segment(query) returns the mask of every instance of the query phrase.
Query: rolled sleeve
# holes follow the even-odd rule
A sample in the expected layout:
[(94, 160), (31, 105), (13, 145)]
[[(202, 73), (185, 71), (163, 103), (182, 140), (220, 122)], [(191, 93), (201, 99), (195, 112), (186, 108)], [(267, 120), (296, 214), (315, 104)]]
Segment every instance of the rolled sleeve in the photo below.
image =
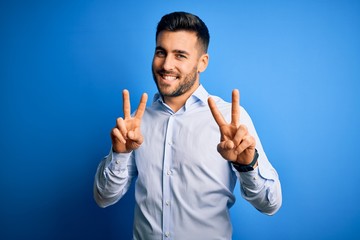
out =
[(134, 163), (131, 153), (121, 154), (110, 151), (109, 155), (107, 155), (99, 165), (95, 176), (94, 189), (94, 197), (99, 206), (104, 207), (111, 205), (117, 202), (127, 191), (130, 185), (132, 179), (136, 174), (136, 166), (132, 163)]
[(236, 172), (237, 175), (240, 182), (240, 188), (243, 198), (249, 202), (257, 209), (261, 212), (269, 215), (273, 215), (278, 211), (282, 204), (282, 196), (280, 182), (277, 174), (275, 170), (271, 167), (264, 167), (266, 164), (259, 162), (259, 165), (253, 171), (245, 172)]
[(260, 173), (259, 167), (256, 167), (253, 171), (245, 172), (238, 173), (239, 178), (241, 185), (247, 188), (255, 189), (259, 188), (264, 185), (266, 180)]
[(126, 154), (118, 153), (111, 151), (110, 153), (111, 157), (107, 163), (107, 166), (109, 170), (120, 173), (124, 172), (128, 170), (128, 160), (130, 156), (130, 153)]

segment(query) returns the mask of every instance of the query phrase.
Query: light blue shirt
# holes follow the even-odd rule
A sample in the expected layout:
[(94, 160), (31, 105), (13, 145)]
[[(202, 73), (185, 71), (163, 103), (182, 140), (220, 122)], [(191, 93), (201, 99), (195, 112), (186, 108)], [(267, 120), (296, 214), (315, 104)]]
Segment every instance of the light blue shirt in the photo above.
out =
[[(117, 154), (112, 152), (100, 163), (95, 177), (94, 192), (95, 199), (100, 206), (105, 207), (116, 203), (127, 191), (133, 179), (135, 179), (135, 210), (133, 234), (134, 239), (175, 239), (179, 240), (200, 239), (232, 239), (232, 227), (229, 210), (236, 200), (233, 193), (237, 178), (240, 182), (240, 190), (243, 197), (247, 200), (257, 209), (265, 214), (272, 215), (280, 208), (282, 200), (281, 188), (277, 172), (268, 161), (252, 122), (246, 111), (241, 107), (240, 122), (248, 127), (249, 133), (256, 138), (256, 147), (259, 153), (258, 166), (254, 171), (243, 173), (237, 172), (217, 151), (217, 145), (220, 140), (220, 132), (207, 103), (209, 95), (201, 85), (178, 112), (174, 112), (163, 101), (159, 94), (156, 94), (152, 105), (145, 110), (141, 125), (141, 130), (144, 137), (144, 143), (138, 149), (128, 154)], [(231, 104), (224, 101), (218, 97), (212, 96), (224, 117), (229, 121), (231, 117)]]

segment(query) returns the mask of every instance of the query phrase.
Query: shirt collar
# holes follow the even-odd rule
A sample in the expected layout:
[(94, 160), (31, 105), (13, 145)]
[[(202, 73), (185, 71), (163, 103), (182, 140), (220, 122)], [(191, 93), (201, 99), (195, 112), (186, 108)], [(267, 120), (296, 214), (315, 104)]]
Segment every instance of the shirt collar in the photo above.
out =
[[(185, 111), (190, 108), (190, 106), (199, 101), (201, 105), (207, 105), (207, 100), (210, 95), (209, 94), (204, 87), (200, 84), (198, 88), (195, 91), (187, 100), (184, 106), (183, 105), (184, 111)], [(153, 103), (158, 102), (159, 102), (164, 105), (166, 105), (163, 99), (159, 93), (154, 94)]]
[(203, 104), (207, 105), (207, 101), (209, 96), (209, 94), (201, 84), (200, 84), (196, 91), (193, 94), (188, 100), (189, 102), (189, 99), (194, 98), (197, 100), (195, 101), (200, 100)]

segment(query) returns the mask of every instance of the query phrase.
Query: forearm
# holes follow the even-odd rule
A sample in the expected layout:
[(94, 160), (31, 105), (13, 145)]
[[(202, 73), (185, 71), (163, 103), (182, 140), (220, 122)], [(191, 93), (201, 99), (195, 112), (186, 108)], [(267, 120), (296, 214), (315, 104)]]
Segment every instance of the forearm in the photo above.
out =
[(115, 203), (126, 193), (129, 188), (131, 181), (133, 177), (136, 173), (135, 168), (132, 163), (131, 154), (115, 154), (111, 151), (109, 155), (102, 160), (97, 169), (94, 182), (94, 198), (97, 204), (101, 207), (106, 207)]
[[(273, 215), (278, 211), (281, 206), (282, 202), (282, 196), (280, 182), (277, 175), (276, 171), (273, 169), (268, 170), (266, 174), (261, 174), (261, 170), (258, 166), (256, 169), (250, 172), (242, 173), (238, 173), (241, 185), (241, 193), (244, 199), (248, 201), (257, 209), (261, 212), (268, 215)], [(266, 175), (266, 179), (264, 176), (262, 175)]]
[(239, 179), (241, 184), (241, 193), (244, 199), (248, 201), (257, 209), (261, 212), (265, 214), (272, 215), (278, 211), (282, 204), (282, 195), (280, 182), (278, 174), (274, 168), (269, 161), (265, 153), (260, 140), (250, 117), (244, 109), (242, 116), (243, 121), (247, 126), (250, 134), (255, 138), (256, 142), (256, 148), (258, 152), (258, 156), (257, 167), (253, 171), (242, 173), (237, 173)]

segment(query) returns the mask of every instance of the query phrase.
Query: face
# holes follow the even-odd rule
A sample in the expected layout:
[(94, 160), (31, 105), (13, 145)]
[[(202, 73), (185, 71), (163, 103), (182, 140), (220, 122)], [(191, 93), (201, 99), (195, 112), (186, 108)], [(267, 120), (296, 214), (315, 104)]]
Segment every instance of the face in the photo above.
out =
[(152, 69), (154, 80), (160, 93), (161, 93), (163, 97), (177, 97), (186, 94), (191, 95), (199, 85), (199, 73), (206, 69), (208, 60), (208, 55), (203, 52), (199, 43), (196, 35), (194, 32), (184, 31), (178, 31), (174, 32), (166, 31), (161, 31), (157, 37), (155, 53), (153, 58)]

